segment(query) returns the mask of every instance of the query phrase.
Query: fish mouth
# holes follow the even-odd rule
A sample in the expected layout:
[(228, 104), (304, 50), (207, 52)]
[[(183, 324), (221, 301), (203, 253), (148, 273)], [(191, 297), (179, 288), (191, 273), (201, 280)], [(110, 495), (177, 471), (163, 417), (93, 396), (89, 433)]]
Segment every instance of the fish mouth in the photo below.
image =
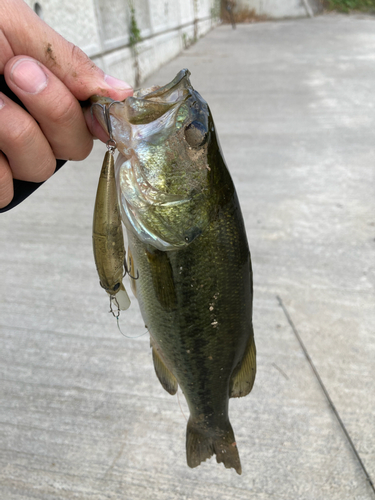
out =
[(140, 89), (134, 93), (133, 97), (147, 99), (151, 99), (157, 102), (176, 102), (185, 96), (190, 94), (193, 89), (189, 77), (191, 73), (188, 69), (182, 69), (171, 82), (162, 87), (156, 86), (149, 89)]
[(186, 69), (180, 71), (174, 79), (167, 85), (154, 89), (147, 89), (138, 91), (131, 97), (127, 98), (125, 105), (127, 109), (127, 118), (129, 122), (135, 125), (145, 125), (160, 118), (171, 109), (188, 98), (191, 94), (192, 87), (189, 78), (190, 72)]
[[(146, 125), (160, 118), (174, 107), (180, 105), (190, 97), (194, 91), (189, 78), (191, 72), (187, 69), (182, 69), (171, 82), (163, 86), (155, 86), (150, 88), (136, 90), (134, 94), (123, 101), (115, 101), (110, 98), (101, 96), (92, 96), (90, 99), (92, 112), (106, 132), (110, 135), (111, 128), (116, 135), (116, 122), (125, 120), (128, 124), (135, 125)], [(109, 115), (110, 123), (109, 127), (105, 114), (105, 108), (110, 108)]]
[(186, 215), (186, 224), (182, 230), (178, 229), (173, 213), (192, 213), (198, 209), (183, 208), (183, 206), (195, 207), (202, 194), (198, 186), (191, 187), (185, 183), (170, 185), (170, 176), (165, 174), (168, 165), (177, 161), (175, 151), (179, 151), (178, 158), (180, 165), (193, 164), (187, 150), (191, 151), (202, 146), (202, 138), (206, 141), (207, 131), (205, 113), (208, 105), (193, 88), (189, 80), (190, 72), (183, 68), (172, 81), (164, 86), (138, 90), (124, 101), (117, 102), (107, 98), (93, 98), (93, 113), (105, 130), (112, 132), (109, 137), (114, 140), (119, 153), (115, 167), (119, 198), (123, 222), (127, 228), (132, 230), (143, 241), (152, 245), (161, 250), (171, 250), (183, 247), (191, 243), (201, 232), (201, 222), (192, 221), (193, 215)]

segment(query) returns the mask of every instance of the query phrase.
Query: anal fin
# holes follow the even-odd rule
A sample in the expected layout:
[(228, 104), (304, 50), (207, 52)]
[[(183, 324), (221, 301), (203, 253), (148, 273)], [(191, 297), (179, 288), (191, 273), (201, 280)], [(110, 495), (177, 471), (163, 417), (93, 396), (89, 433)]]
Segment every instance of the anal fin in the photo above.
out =
[(176, 394), (178, 387), (178, 383), (175, 377), (171, 371), (167, 368), (164, 362), (154, 346), (152, 346), (152, 355), (156, 374), (160, 382), (163, 387), (168, 393), (172, 395)]
[(232, 375), (230, 389), (230, 397), (242, 397), (248, 395), (251, 391), (254, 383), (256, 372), (256, 349), (253, 334), (248, 342), (244, 355), (240, 364), (235, 370)]

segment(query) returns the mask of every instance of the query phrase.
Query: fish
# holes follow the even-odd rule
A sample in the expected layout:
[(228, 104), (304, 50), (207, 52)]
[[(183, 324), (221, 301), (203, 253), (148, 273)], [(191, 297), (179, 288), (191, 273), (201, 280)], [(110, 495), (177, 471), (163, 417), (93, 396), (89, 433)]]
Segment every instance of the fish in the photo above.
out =
[[(186, 457), (188, 466), (194, 468), (215, 454), (217, 462), (241, 474), (242, 470), (237, 444), (229, 417), (229, 398), (248, 396), (253, 386), (256, 372), (256, 354), (252, 316), (253, 286), (251, 258), (243, 217), (234, 185), (224, 159), (209, 106), (190, 83), (190, 72), (184, 68), (168, 85), (139, 90), (122, 102), (112, 104), (110, 116), (113, 137), (119, 151), (115, 167), (121, 217), (127, 231), (129, 273), (139, 276), (131, 285), (149, 334), (155, 371), (162, 387), (173, 396), (180, 386), (188, 405), (190, 414), (186, 432)], [(103, 128), (107, 126), (99, 109), (93, 111)], [(108, 103), (108, 98), (100, 98)]]

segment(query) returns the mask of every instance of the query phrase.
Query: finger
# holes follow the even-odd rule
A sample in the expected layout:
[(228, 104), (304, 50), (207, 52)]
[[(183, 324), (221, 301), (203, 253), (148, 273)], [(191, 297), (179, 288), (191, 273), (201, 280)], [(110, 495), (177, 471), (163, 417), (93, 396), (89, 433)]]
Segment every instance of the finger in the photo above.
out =
[(38, 125), (29, 113), (16, 104), (5, 95), (0, 92), (0, 100), (4, 103), (0, 110), (0, 149), (6, 156), (14, 178), (34, 182), (42, 182), (52, 175), (56, 166), (56, 159), (47, 140)]
[(56, 158), (65, 159), (81, 160), (87, 157), (91, 151), (93, 143), (92, 136), (88, 129), (79, 103), (69, 90), (57, 77), (41, 64), (31, 58), (23, 56), (19, 56), (11, 59), (5, 67), (5, 77), (9, 87), (20, 99), (38, 123), (49, 143)]
[(109, 136), (108, 135), (101, 126), (96, 118), (92, 112), (92, 108), (90, 107), (84, 109), (84, 115), (86, 122), (86, 124), (90, 131), (93, 136), (103, 142), (107, 142), (109, 140)]
[(5, 156), (0, 152), (0, 208), (3, 208), (9, 204), (13, 198), (14, 193), (13, 190), (13, 178), (11, 169)]
[(10, 58), (14, 56), (14, 54), (10, 45), (4, 33), (0, 27), (0, 74), (4, 74), (4, 68), (6, 63)]
[(41, 62), (63, 82), (77, 99), (84, 100), (95, 94), (107, 96), (117, 100), (122, 100), (132, 94), (132, 89), (130, 85), (105, 74), (77, 47), (63, 38), (39, 18), (26, 4), (23, 0), (1, 0), (0, 5), (0, 26), (3, 30), (12, 50), (15, 55), (28, 55)]

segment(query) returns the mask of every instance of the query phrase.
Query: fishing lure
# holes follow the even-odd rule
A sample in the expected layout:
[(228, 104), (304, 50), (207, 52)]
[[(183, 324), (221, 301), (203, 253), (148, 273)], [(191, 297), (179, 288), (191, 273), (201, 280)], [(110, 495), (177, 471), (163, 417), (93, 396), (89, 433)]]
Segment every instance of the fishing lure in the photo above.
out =
[(112, 103), (108, 106), (104, 106), (104, 114), (110, 139), (106, 142), (107, 147), (99, 179), (94, 209), (92, 239), (93, 237), (93, 250), (95, 262), (101, 286), (110, 295), (110, 310), (114, 316), (118, 318), (121, 310), (126, 310), (130, 305), (130, 300), (122, 282), (123, 278), (127, 272), (126, 257), (120, 211), (117, 194), (114, 165), (114, 153), (116, 149), (116, 143), (113, 139), (109, 112)]

